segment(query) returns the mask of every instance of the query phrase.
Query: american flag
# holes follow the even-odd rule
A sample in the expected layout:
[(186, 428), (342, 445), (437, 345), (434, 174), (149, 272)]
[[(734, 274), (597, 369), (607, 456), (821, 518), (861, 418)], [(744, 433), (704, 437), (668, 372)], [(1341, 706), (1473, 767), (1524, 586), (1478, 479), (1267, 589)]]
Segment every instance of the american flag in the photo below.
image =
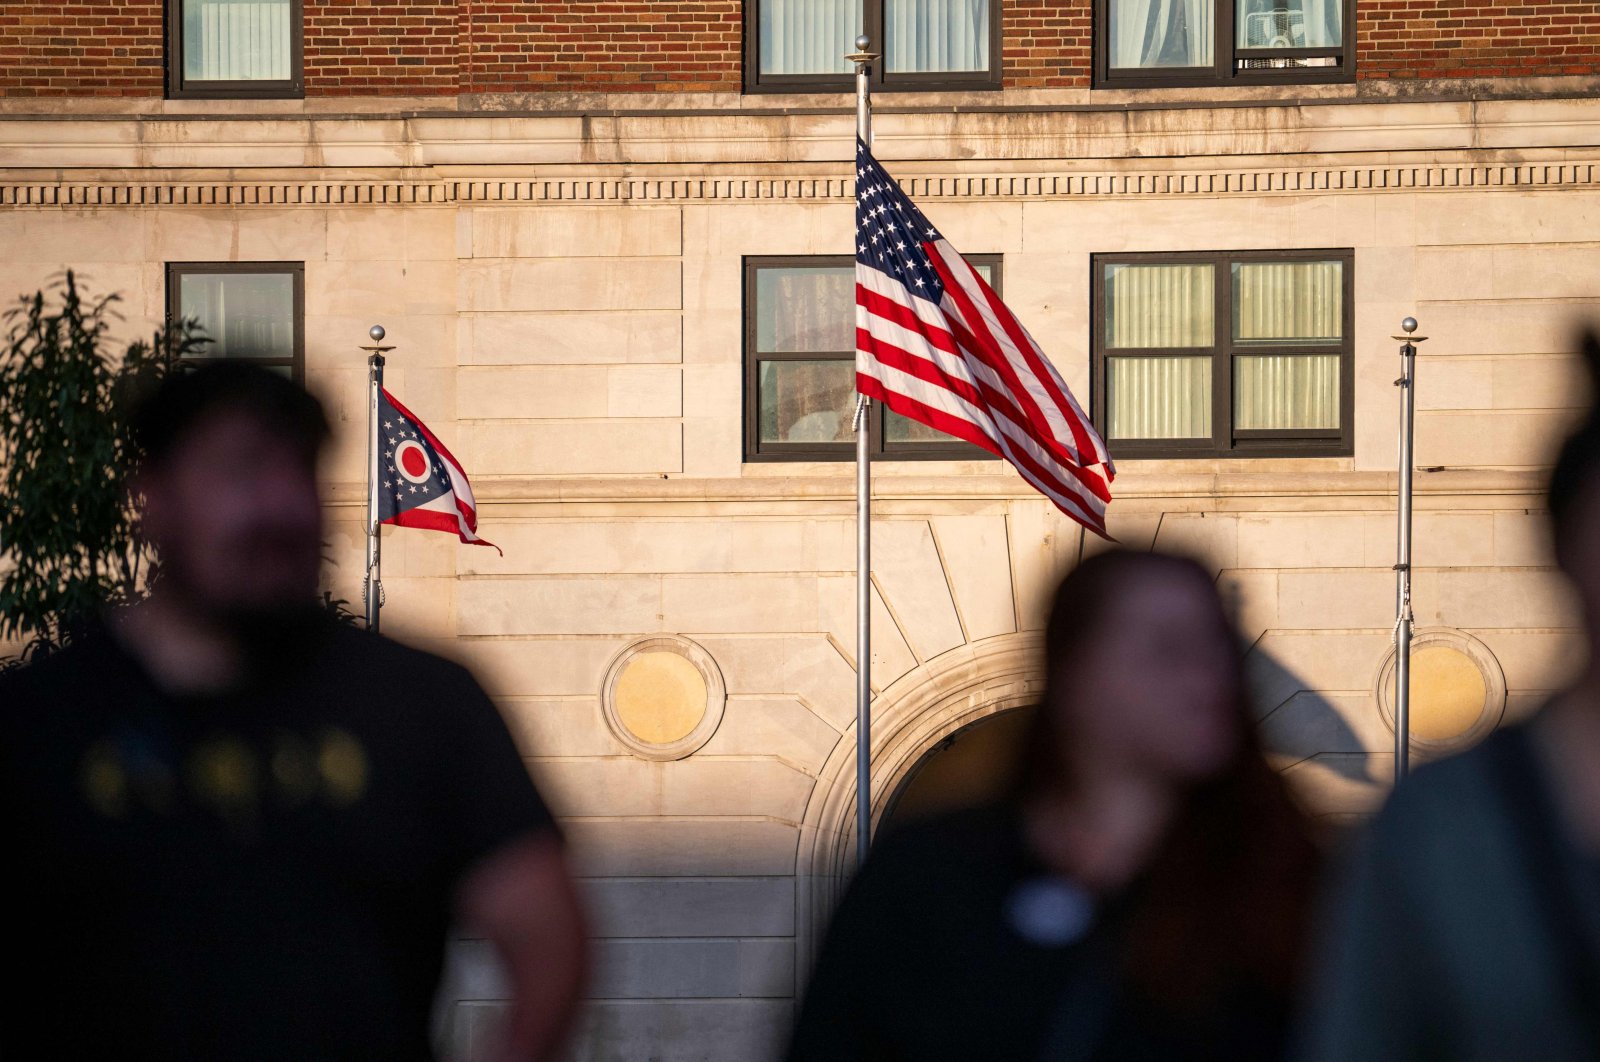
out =
[(857, 390), (896, 412), (1001, 456), (1066, 514), (1094, 532), (1106, 537), (1105, 514), (1114, 467), (1101, 439), (1046, 356), (992, 289), (923, 215), (858, 138), (857, 165), (857, 254), (856, 258)]
[(478, 537), (475, 501), (468, 478), (458, 462), (424, 424), (384, 390), (379, 391), (377, 427), (378, 479), (378, 514), (380, 523), (456, 533), (463, 543), (498, 547)]

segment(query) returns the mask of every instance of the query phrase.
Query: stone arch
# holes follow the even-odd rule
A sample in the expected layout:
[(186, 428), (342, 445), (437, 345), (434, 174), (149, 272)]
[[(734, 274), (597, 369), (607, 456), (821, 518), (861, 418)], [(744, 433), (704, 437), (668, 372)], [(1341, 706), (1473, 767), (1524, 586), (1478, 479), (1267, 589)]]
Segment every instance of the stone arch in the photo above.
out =
[[(999, 712), (1039, 702), (1043, 692), (1042, 633), (1030, 632), (997, 636), (952, 649), (901, 676), (874, 699), (872, 736), (872, 817), (875, 825), (880, 821), (888, 801), (909, 772), (929, 750), (956, 731)], [(796, 946), (797, 986), (803, 984), (828, 919), (849, 874), (855, 849), (855, 726), (849, 727), (819, 773), (802, 821), (796, 867)]]

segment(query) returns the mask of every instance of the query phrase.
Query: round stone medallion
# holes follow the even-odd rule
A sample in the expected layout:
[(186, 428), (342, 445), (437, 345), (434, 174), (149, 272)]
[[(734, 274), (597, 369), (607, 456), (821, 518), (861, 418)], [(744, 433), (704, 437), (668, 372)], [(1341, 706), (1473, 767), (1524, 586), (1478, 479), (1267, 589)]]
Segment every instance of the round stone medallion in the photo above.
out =
[(609, 665), (601, 692), (602, 710), (612, 733), (635, 754), (652, 759), (678, 759), (690, 755), (710, 740), (721, 720), (726, 700), (723, 681), (714, 661), (702, 647), (686, 638), (672, 635), (657, 635), (635, 641), (619, 652)]
[[(1475, 743), (1497, 728), (1504, 714), (1507, 688), (1497, 660), (1486, 645), (1464, 632), (1448, 629), (1418, 631), (1412, 640), (1409, 715), (1410, 745), (1421, 754), (1455, 751)], [(1391, 648), (1380, 667), (1375, 690), (1386, 725), (1394, 731), (1394, 678), (1397, 655)]]

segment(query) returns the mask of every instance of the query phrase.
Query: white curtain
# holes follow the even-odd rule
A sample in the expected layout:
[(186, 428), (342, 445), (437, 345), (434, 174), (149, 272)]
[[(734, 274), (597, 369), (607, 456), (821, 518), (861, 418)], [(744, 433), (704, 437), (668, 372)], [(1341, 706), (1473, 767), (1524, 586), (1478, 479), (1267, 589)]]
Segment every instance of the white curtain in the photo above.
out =
[(1108, 359), (1107, 427), (1110, 437), (1118, 439), (1175, 439), (1206, 438), (1211, 435), (1211, 382), (1212, 358), (1206, 357), (1122, 357)]
[(1235, 358), (1234, 420), (1240, 430), (1335, 429), (1339, 428), (1340, 355), (1297, 355), (1241, 356)]
[(184, 72), (186, 79), (208, 81), (290, 80), (291, 76), (290, 0), (185, 0)]
[(989, 0), (887, 0), (885, 7), (886, 70), (890, 72), (930, 72), (979, 71), (988, 68), (989, 48)]
[(1106, 278), (1107, 346), (1126, 349), (1192, 347), (1212, 347), (1215, 342), (1214, 266), (1208, 263), (1191, 265), (1109, 265)]
[(1110, 28), (1110, 64), (1113, 69), (1131, 69), (1173, 67), (1207, 67), (1214, 63), (1215, 27), (1214, 17), (1216, 0), (1109, 0)]
[(1343, 266), (1342, 262), (1317, 262), (1239, 263), (1234, 265), (1234, 338), (1244, 342), (1316, 343), (1338, 342), (1343, 336)]
[(853, 72), (853, 66), (843, 57), (854, 50), (854, 41), (863, 26), (862, 0), (761, 0), (759, 5), (760, 69), (762, 74), (832, 74)]
[(1237, 44), (1243, 48), (1329, 48), (1341, 46), (1343, 37), (1343, 0), (1237, 0)]

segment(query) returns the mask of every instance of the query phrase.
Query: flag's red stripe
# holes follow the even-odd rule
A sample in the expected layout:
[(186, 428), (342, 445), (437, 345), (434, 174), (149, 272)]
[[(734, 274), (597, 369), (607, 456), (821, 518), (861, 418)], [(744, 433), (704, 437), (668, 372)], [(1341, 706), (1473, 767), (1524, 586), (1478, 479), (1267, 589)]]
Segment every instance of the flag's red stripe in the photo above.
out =
[(495, 547), (499, 552), (499, 547), (481, 538), (470, 538), (463, 531), (460, 523), (456, 516), (434, 510), (416, 508), (399, 513), (395, 517), (381, 522), (399, 526), (434, 530), (457, 534), (462, 543)]
[[(858, 348), (870, 354), (879, 362), (933, 386), (948, 390), (990, 416), (999, 435), (1007, 434), (1000, 421), (1009, 421), (1016, 433), (1032, 441), (1050, 456), (1055, 457), (1054, 451), (1041, 439), (1035, 425), (1022, 417), (1005, 398), (995, 393), (990, 401), (992, 389), (985, 387), (982, 395), (947, 385), (941, 370), (916, 353), (907, 351), (875, 336), (866, 329), (858, 329), (857, 342)], [(1109, 491), (1101, 477), (1072, 463), (1059, 463), (1059, 469), (1069, 474), (1102, 501), (1110, 501)], [(974, 423), (972, 427), (988, 436), (982, 426)], [(940, 412), (948, 418), (956, 415)]]
[(952, 416), (944, 411), (924, 404), (893, 390), (876, 378), (858, 374), (857, 387), (860, 392), (883, 403), (887, 408), (974, 444), (1009, 461), (1030, 484), (1048, 496), (1071, 517), (1106, 538), (1106, 531), (1103, 514), (1080, 498), (1070, 486), (1039, 465), (1027, 453), (1007, 448), (1007, 452), (1001, 452), (973, 423)]
[(1082, 421), (1081, 411), (1058, 383), (1055, 369), (1043, 359), (1037, 345), (1015, 316), (976, 270), (962, 259), (961, 265), (977, 285), (995, 316), (1038, 380), (1042, 383), (1073, 433), (1075, 446), (1082, 464), (1098, 463), (1102, 455)]
[[(1031, 434), (1018, 427), (1013, 435), (996, 423), (996, 434), (990, 436), (981, 425), (919, 400), (892, 381), (858, 373), (858, 390), (862, 378), (876, 380), (883, 393), (889, 396), (885, 403), (891, 408), (961, 438), (972, 439), (967, 430), (952, 431), (953, 425), (966, 424), (972, 430), (990, 439), (996, 445), (983, 447), (1011, 462), (1032, 481), (1037, 478), (1055, 485), (1058, 490), (1072, 496), (1076, 505), (1092, 512), (1101, 512), (1108, 499), (1103, 482), (1093, 478), (1085, 479), (1085, 474), (1075, 466), (1057, 464), (1051, 461), (1046, 450), (1043, 459), (1026, 448), (1025, 442), (1038, 443)], [(1070, 473), (1080, 484), (1075, 484), (1061, 474)]]

